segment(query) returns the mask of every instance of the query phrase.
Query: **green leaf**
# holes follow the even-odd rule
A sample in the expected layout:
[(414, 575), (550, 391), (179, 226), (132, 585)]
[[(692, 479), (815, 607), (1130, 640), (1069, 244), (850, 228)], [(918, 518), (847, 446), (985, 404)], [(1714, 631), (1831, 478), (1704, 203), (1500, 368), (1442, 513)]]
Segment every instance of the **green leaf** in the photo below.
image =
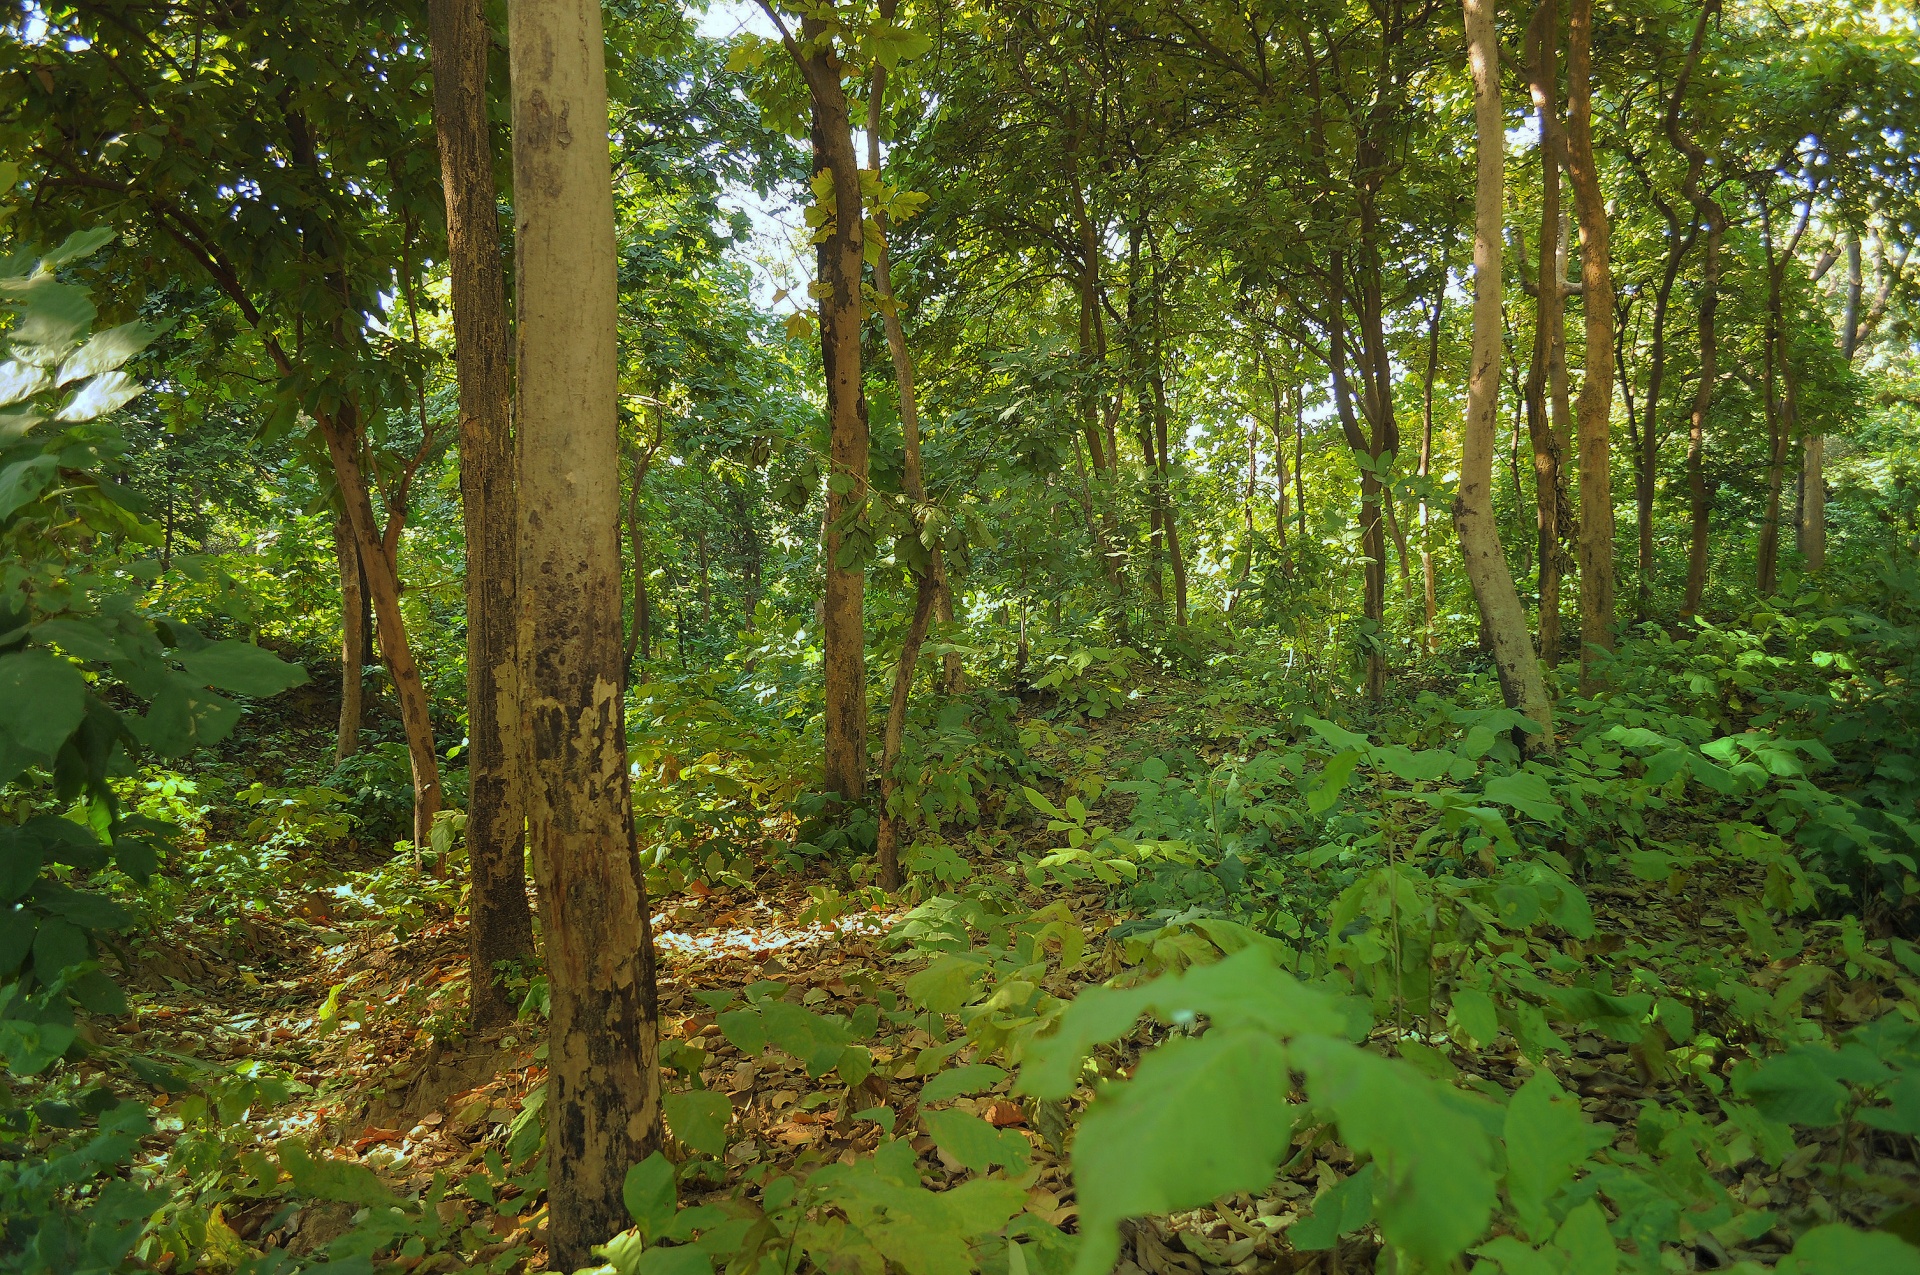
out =
[(1616, 1275), (1619, 1264), (1619, 1254), (1609, 1230), (1605, 1216), (1597, 1202), (1589, 1199), (1570, 1212), (1554, 1236), (1554, 1245), (1564, 1256), (1566, 1275)]
[(333, 1159), (314, 1159), (305, 1146), (290, 1138), (279, 1143), (276, 1148), (281, 1165), (290, 1175), (295, 1193), (327, 1200), (373, 1207), (398, 1205), (399, 1201), (371, 1170), (364, 1166)]
[(1346, 1017), (1331, 999), (1275, 967), (1273, 952), (1264, 945), (1248, 947), (1223, 960), (1130, 989), (1090, 988), (1069, 1003), (1054, 1034), (1031, 1042), (1024, 1055), (1018, 1092), (1056, 1100), (1069, 1096), (1077, 1080), (1082, 1059), (1093, 1046), (1126, 1034), (1142, 1014), (1151, 1011), (1170, 1022), (1191, 1022), (1204, 1013), (1217, 1027), (1253, 1026), (1283, 1037), (1304, 1033), (1341, 1036), (1347, 1029)]
[(180, 661), (189, 672), (218, 689), (250, 696), (270, 696), (306, 682), (309, 678), (302, 667), (282, 660), (268, 651), (240, 640), (230, 639), (210, 644), (198, 650), (179, 654)]
[(1379, 1162), (1375, 1207), (1383, 1237), (1435, 1268), (1443, 1268), (1485, 1233), (1496, 1198), (1491, 1139), (1481, 1122), (1465, 1108), (1469, 1098), (1421, 1076), (1410, 1067), (1340, 1041), (1307, 1036), (1293, 1043), (1291, 1061), (1308, 1075), (1308, 1093), (1315, 1104), (1333, 1111), (1343, 1143)]
[(1333, 1248), (1339, 1237), (1354, 1232), (1373, 1220), (1372, 1196), (1375, 1166), (1369, 1163), (1322, 1194), (1314, 1203), (1312, 1215), (1294, 1224), (1286, 1234), (1293, 1248), (1303, 1251), (1319, 1251)]
[(94, 377), (83, 384), (57, 412), (56, 419), (69, 422), (82, 422), (95, 420), (117, 409), (144, 392), (145, 386), (124, 372), (116, 370)]
[(1860, 1231), (1838, 1222), (1813, 1228), (1803, 1235), (1790, 1255), (1775, 1268), (1779, 1275), (1894, 1275), (1920, 1275), (1920, 1251), (1892, 1234), (1884, 1231)]
[(1844, 1087), (1834, 1076), (1822, 1055), (1834, 1052), (1802, 1047), (1768, 1060), (1754, 1069), (1735, 1071), (1734, 1091), (1751, 1102), (1763, 1114), (1775, 1120), (1812, 1127), (1829, 1127), (1839, 1123), (1849, 1095)]
[(1484, 786), (1483, 793), (1487, 801), (1505, 805), (1544, 823), (1558, 823), (1565, 812), (1555, 800), (1544, 777), (1531, 771), (1522, 771), (1489, 779)]
[(141, 321), (135, 321), (96, 333), (77, 351), (64, 361), (55, 379), (57, 384), (65, 385), (79, 379), (115, 370), (146, 347), (162, 329)]
[(996, 1129), (992, 1124), (972, 1114), (955, 1109), (942, 1109), (925, 1113), (922, 1120), (938, 1146), (966, 1168), (984, 1173), (993, 1163), (1024, 1168), (1030, 1149), (1025, 1137), (1015, 1132)]
[(764, 1050), (768, 1042), (765, 1026), (757, 1010), (742, 1009), (718, 1014), (716, 1021), (726, 1039), (749, 1058), (758, 1057)]
[(711, 1275), (714, 1263), (708, 1254), (696, 1246), (683, 1244), (672, 1246), (651, 1246), (643, 1252), (635, 1268), (636, 1275)]
[(57, 458), (44, 454), (11, 464), (0, 470), (0, 520), (4, 520), (21, 508), (39, 497), (57, 475)]
[(33, 958), (35, 974), (43, 981), (49, 981), (61, 971), (91, 959), (91, 952), (85, 932), (79, 927), (63, 919), (48, 916), (40, 924), (33, 943)]
[(1521, 1087), (1507, 1108), (1504, 1133), (1507, 1149), (1506, 1193), (1529, 1237), (1544, 1242), (1552, 1228), (1547, 1206), (1560, 1189), (1571, 1182), (1579, 1165), (1585, 1162), (1592, 1151), (1608, 1141), (1604, 1132), (1586, 1124), (1577, 1100), (1565, 1092), (1548, 1069), (1541, 1068)]
[(661, 1237), (673, 1223), (677, 1209), (677, 1197), (674, 1166), (658, 1150), (629, 1169), (623, 1184), (623, 1200), (632, 1219), (650, 1241)]
[(52, 758), (79, 726), (85, 711), (85, 681), (79, 670), (70, 662), (42, 649), (30, 649), (0, 656), (0, 731), (25, 752), (39, 758)]
[(1286, 1101), (1288, 1058), (1284, 1047), (1266, 1032), (1215, 1028), (1198, 1038), (1174, 1039), (1144, 1057), (1131, 1081), (1106, 1090), (1082, 1119), (1073, 1146), (1073, 1168), (1079, 1196), (1083, 1242), (1073, 1275), (1102, 1275), (1111, 1269), (1119, 1253), (1118, 1222), (1127, 1217), (1158, 1214), (1207, 1203), (1228, 1192), (1257, 1190), (1268, 1184), (1293, 1135), (1296, 1111)]
[(1472, 988), (1456, 988), (1453, 993), (1451, 1014), (1454, 1024), (1470, 1038), (1477, 1047), (1484, 1048), (1494, 1042), (1498, 1034), (1498, 1018), (1493, 1000), (1485, 991)]
[(686, 1092), (666, 1095), (663, 1100), (663, 1108), (669, 1128), (682, 1142), (704, 1154), (717, 1157), (724, 1153), (726, 1146), (726, 1127), (733, 1113), (731, 1104), (725, 1095), (708, 1090), (693, 1090)]
[(920, 1101), (923, 1106), (947, 1100), (959, 1095), (974, 1093), (990, 1089), (1008, 1074), (1000, 1068), (989, 1064), (967, 1064), (940, 1073), (927, 1082), (920, 1092)]
[(1349, 750), (1338, 754), (1327, 762), (1321, 771), (1319, 783), (1307, 792), (1307, 800), (1310, 811), (1316, 816), (1324, 816), (1337, 802), (1349, 779), (1360, 756), (1356, 751)]
[(952, 1013), (964, 1006), (973, 996), (975, 982), (984, 970), (978, 961), (947, 953), (939, 957), (925, 969), (909, 977), (905, 983), (905, 990), (912, 1003), (935, 1013)]
[(810, 1076), (817, 1079), (835, 1068), (852, 1039), (851, 1033), (844, 1025), (796, 1005), (776, 1000), (763, 1004), (760, 1013), (770, 1043), (803, 1062)]

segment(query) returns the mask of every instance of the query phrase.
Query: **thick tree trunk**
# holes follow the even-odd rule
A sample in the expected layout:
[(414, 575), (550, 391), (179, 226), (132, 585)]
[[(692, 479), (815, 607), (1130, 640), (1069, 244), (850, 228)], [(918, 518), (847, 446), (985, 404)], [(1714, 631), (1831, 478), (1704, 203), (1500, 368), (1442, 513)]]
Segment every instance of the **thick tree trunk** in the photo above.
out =
[(425, 687), (411, 652), (400, 607), (401, 588), (394, 559), (376, 527), (360, 455), (362, 441), (356, 406), (348, 401), (332, 411), (316, 415), (356, 543), (375, 620), (381, 654), (394, 686), (409, 752), (413, 789), (413, 834), (416, 847), (428, 845), (433, 817), (443, 807), (437, 754)]
[(338, 762), (358, 753), (360, 732), (364, 719), (364, 667), (368, 661), (368, 604), (364, 578), (350, 522), (344, 514), (334, 522), (333, 530), (342, 604), (342, 687), (335, 756)]
[(1459, 489), (1454, 505), (1454, 517), (1467, 569), (1487, 629), (1505, 699), (1543, 729), (1528, 740), (1530, 748), (1553, 748), (1552, 709), (1527, 630), (1526, 617), (1501, 547), (1491, 499), (1501, 352), (1501, 215), (1504, 169), (1504, 122), (1500, 96), (1497, 41), (1491, 0), (1464, 0), (1465, 27), (1474, 86), (1477, 153), (1472, 346), (1468, 401)]
[(522, 703), (529, 843), (538, 878), (552, 1012), (548, 1035), (549, 1265), (559, 1271), (594, 1264), (590, 1249), (631, 1223), (621, 1195), (626, 1172), (660, 1146), (655, 977), (643, 876), (634, 841), (623, 707), (616, 360), (617, 286), (603, 41), (599, 6), (586, 0), (517, 0), (510, 10), (516, 215)]
[(449, 267), (460, 413), (460, 475), (467, 562), (466, 578), (469, 807), (466, 834), (471, 869), (469, 1018), (476, 1029), (511, 1021), (515, 1009), (496, 977), (496, 963), (530, 956), (534, 949), (524, 861), (525, 808), (521, 797), (518, 688), (517, 513), (510, 418), (511, 354), (488, 113), (487, 80), (491, 37), (481, 0), (429, 0), (435, 117), (447, 211)]
[(1572, 0), (1569, 16), (1567, 156), (1581, 234), (1582, 283), (1585, 338), (1584, 375), (1577, 406), (1577, 461), (1580, 515), (1578, 545), (1581, 610), (1581, 688), (1590, 694), (1595, 688), (1597, 657), (1612, 650), (1615, 603), (1614, 519), (1611, 480), (1611, 415), (1614, 385), (1613, 331), (1615, 295), (1610, 266), (1609, 224), (1592, 143), (1591, 64), (1592, 0)]

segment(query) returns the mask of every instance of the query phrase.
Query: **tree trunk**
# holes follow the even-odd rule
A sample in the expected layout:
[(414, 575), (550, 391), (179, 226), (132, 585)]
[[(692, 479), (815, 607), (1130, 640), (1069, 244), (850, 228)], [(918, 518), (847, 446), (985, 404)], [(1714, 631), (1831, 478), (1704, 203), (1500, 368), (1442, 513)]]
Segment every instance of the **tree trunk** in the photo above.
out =
[(1463, 454), (1454, 517), (1468, 574), (1488, 630), (1505, 701), (1541, 727), (1541, 733), (1529, 737), (1529, 747), (1548, 751), (1554, 746), (1551, 707), (1527, 630), (1526, 617), (1502, 551), (1491, 499), (1501, 352), (1501, 219), (1505, 136), (1499, 84), (1498, 51), (1491, 0), (1464, 0), (1465, 27), (1473, 79), (1477, 147), (1472, 345), (1467, 416), (1463, 433)]
[(1560, 200), (1560, 174), (1563, 146), (1558, 115), (1558, 20), (1555, 0), (1541, 0), (1529, 31), (1528, 78), (1541, 132), (1542, 207), (1537, 266), (1538, 287), (1533, 346), (1524, 395), (1526, 421), (1534, 462), (1538, 574), (1538, 650), (1549, 666), (1557, 663), (1560, 646), (1560, 590), (1563, 567), (1560, 545), (1563, 534), (1566, 479), (1563, 452), (1548, 409), (1549, 383), (1557, 335), (1564, 326), (1562, 227)]
[[(1799, 512), (1796, 528), (1796, 542), (1807, 570), (1816, 574), (1824, 569), (1826, 546), (1824, 459), (1824, 437), (1810, 431), (1803, 436)], [(1851, 364), (1857, 352), (1861, 331), (1861, 313), (1864, 290), (1861, 244), (1858, 232), (1849, 232), (1846, 242), (1848, 272), (1839, 342), (1842, 358)]]
[(626, 1172), (660, 1146), (655, 977), (643, 876), (634, 840), (623, 711), (616, 360), (617, 286), (603, 41), (599, 6), (586, 0), (519, 0), (510, 8), (517, 278), (522, 710), (529, 842), (538, 877), (552, 1011), (548, 1035), (549, 1264), (558, 1271), (594, 1264), (591, 1249), (631, 1223), (621, 1195)]
[(1768, 194), (1763, 190), (1759, 194), (1763, 249), (1767, 278), (1767, 315), (1762, 345), (1764, 415), (1768, 437), (1768, 459), (1765, 483), (1765, 500), (1756, 557), (1756, 589), (1761, 596), (1771, 596), (1777, 588), (1780, 519), (1786, 454), (1789, 442), (1788, 430), (1779, 395), (1779, 366), (1784, 353), (1783, 305), (1782, 297), (1785, 262), (1776, 252)]
[(342, 761), (358, 753), (360, 732), (364, 719), (364, 667), (368, 661), (368, 604), (362, 571), (350, 522), (344, 514), (334, 522), (333, 528), (342, 602), (342, 692), (336, 744), (336, 761)]
[[(1418, 464), (1418, 476), (1424, 480), (1431, 477), (1433, 460), (1434, 390), (1439, 354), (1439, 342), (1448, 283), (1449, 261), (1443, 257), (1441, 272), (1429, 316), (1427, 360), (1423, 382), (1422, 419), (1422, 435)], [(1421, 554), (1425, 611), (1424, 652), (1429, 655), (1438, 653), (1437, 614), (1437, 585), (1435, 565), (1428, 538), (1430, 511), (1423, 487), (1418, 516), (1421, 530)]]
[(1370, 627), (1366, 657), (1365, 690), (1368, 698), (1377, 700), (1385, 694), (1386, 666), (1380, 643), (1384, 628), (1385, 592), (1385, 536), (1381, 507), (1381, 484), (1372, 465), (1379, 460), (1379, 430), (1362, 432), (1354, 410), (1346, 362), (1345, 327), (1342, 312), (1345, 297), (1338, 281), (1344, 273), (1343, 256), (1336, 251), (1334, 267), (1329, 273), (1328, 308), (1328, 360), (1336, 409), (1347, 444), (1355, 454), (1369, 459), (1361, 474), (1361, 549), (1363, 561), (1363, 614)]
[(437, 754), (425, 688), (411, 652), (400, 607), (401, 588), (394, 559), (376, 527), (360, 455), (362, 440), (357, 407), (348, 401), (332, 411), (316, 414), (356, 543), (377, 628), (380, 651), (394, 686), (410, 757), (413, 791), (413, 836), (416, 847), (428, 845), (433, 817), (443, 807)]
[(842, 85), (842, 65), (829, 28), (816, 18), (807, 18), (801, 30), (809, 53), (793, 42), (790, 48), (810, 88), (813, 172), (830, 174), (834, 205), (830, 228), (816, 249), (821, 346), (829, 423), (829, 476), (826, 502), (824, 659), (825, 705), (824, 787), (847, 802), (858, 802), (865, 796), (867, 763), (867, 710), (863, 619), (865, 568), (842, 563), (848, 524), (864, 518), (868, 476), (869, 426), (862, 379), (861, 290), (864, 237), (859, 167), (853, 144), (848, 100)]
[[(881, 807), (875, 844), (880, 885), (891, 891), (904, 884), (899, 858), (899, 836), (905, 819), (890, 808), (899, 783), (895, 773), (901, 751), (914, 672), (935, 605), (943, 587), (942, 554), (938, 544), (926, 549), (928, 561), (913, 573), (916, 596), (915, 608), (894, 674), (883, 741), (881, 772)], [(895, 375), (899, 414), (903, 431), (903, 488), (911, 503), (914, 527), (923, 526), (926, 504), (913, 362), (908, 350), (892, 284), (886, 215), (880, 211), (875, 217), (880, 239), (874, 263), (874, 288)], [(886, 77), (885, 67), (876, 66), (870, 79), (867, 133), (869, 168), (876, 176), (881, 172), (880, 134)], [(893, 20), (895, 0), (881, 0), (879, 11), (884, 22)]]
[(429, 0), (435, 119), (447, 211), (448, 253), (460, 413), (459, 459), (466, 556), (467, 667), (469, 804), (466, 834), (470, 863), (470, 940), (469, 1019), (476, 1030), (511, 1021), (515, 1009), (495, 975), (497, 963), (531, 956), (534, 946), (525, 879), (524, 842), (525, 813), (520, 781), (517, 634), (517, 508), (510, 420), (511, 356), (488, 112), (487, 81), (491, 37), (481, 0)]
[(1690, 518), (1689, 557), (1682, 616), (1690, 618), (1698, 612), (1707, 578), (1710, 496), (1705, 475), (1704, 452), (1705, 421), (1711, 407), (1717, 370), (1715, 328), (1720, 267), (1719, 252), (1728, 221), (1720, 205), (1700, 184), (1709, 157), (1680, 125), (1680, 107), (1693, 70), (1697, 67), (1709, 22), (1719, 14), (1721, 0), (1705, 0), (1663, 124), (1672, 147), (1689, 162), (1681, 190), (1689, 205), (1695, 225), (1705, 224), (1707, 236), (1697, 322), (1700, 354), (1700, 375), (1690, 420), (1687, 472)]
[(1613, 329), (1615, 297), (1610, 264), (1609, 225), (1592, 144), (1591, 64), (1592, 0), (1572, 0), (1569, 17), (1567, 156), (1581, 234), (1582, 282), (1585, 340), (1584, 374), (1577, 407), (1577, 464), (1580, 508), (1578, 550), (1581, 609), (1581, 689), (1590, 694), (1596, 687), (1597, 655), (1612, 651), (1615, 602), (1614, 520), (1611, 481), (1611, 415), (1614, 381)]

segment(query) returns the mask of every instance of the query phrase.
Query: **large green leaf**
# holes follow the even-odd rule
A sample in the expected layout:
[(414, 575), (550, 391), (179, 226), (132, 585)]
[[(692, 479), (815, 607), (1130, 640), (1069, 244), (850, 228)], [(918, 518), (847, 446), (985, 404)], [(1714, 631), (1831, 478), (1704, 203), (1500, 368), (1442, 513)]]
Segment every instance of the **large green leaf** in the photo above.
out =
[(1309, 1098), (1335, 1115), (1343, 1143), (1372, 1157), (1378, 1165), (1375, 1208), (1384, 1238), (1435, 1268), (1442, 1268), (1485, 1233), (1496, 1198), (1491, 1139), (1482, 1123), (1464, 1109), (1467, 1097), (1431, 1081), (1406, 1064), (1336, 1040), (1309, 1036), (1293, 1043), (1293, 1064), (1307, 1073)]
[(674, 1221), (677, 1208), (674, 1165), (657, 1151), (629, 1169), (623, 1184), (623, 1200), (632, 1219), (648, 1239), (657, 1239), (665, 1234)]
[(1520, 1088), (1507, 1108), (1504, 1132), (1507, 1151), (1506, 1193), (1529, 1237), (1543, 1241), (1553, 1229), (1547, 1206), (1560, 1189), (1571, 1182), (1578, 1166), (1608, 1140), (1605, 1132), (1585, 1122), (1577, 1100), (1565, 1092), (1550, 1072), (1542, 1068)]
[(688, 1092), (668, 1094), (663, 1099), (663, 1108), (669, 1130), (684, 1143), (702, 1153), (717, 1157), (726, 1150), (726, 1127), (733, 1113), (731, 1104), (725, 1095), (709, 1090), (693, 1090)]
[(51, 455), (44, 454), (13, 463), (0, 470), (0, 519), (5, 519), (30, 502), (38, 498), (53, 480), (57, 473), (57, 459)]
[(282, 660), (268, 651), (243, 641), (230, 639), (212, 643), (195, 651), (182, 651), (179, 660), (189, 672), (220, 690), (251, 696), (269, 696), (306, 682), (309, 678), (302, 667)]
[(975, 1115), (954, 1109), (928, 1111), (923, 1118), (929, 1133), (941, 1149), (966, 1168), (983, 1172), (993, 1165), (1024, 1166), (1030, 1149), (1026, 1139), (1017, 1132), (999, 1129)]
[(1259, 1190), (1268, 1184), (1292, 1137), (1297, 1109), (1287, 1103), (1287, 1050), (1267, 1032), (1216, 1028), (1198, 1039), (1176, 1039), (1146, 1055), (1131, 1081), (1106, 1091), (1082, 1119), (1071, 1150), (1084, 1240), (1074, 1275), (1102, 1275), (1111, 1268), (1119, 1252), (1117, 1225), (1124, 1218), (1196, 1206), (1231, 1192)]
[(1776, 1266), (1777, 1275), (1920, 1275), (1920, 1251), (1891, 1233), (1880, 1231), (1861, 1231), (1836, 1222), (1814, 1228), (1802, 1236), (1789, 1256)]

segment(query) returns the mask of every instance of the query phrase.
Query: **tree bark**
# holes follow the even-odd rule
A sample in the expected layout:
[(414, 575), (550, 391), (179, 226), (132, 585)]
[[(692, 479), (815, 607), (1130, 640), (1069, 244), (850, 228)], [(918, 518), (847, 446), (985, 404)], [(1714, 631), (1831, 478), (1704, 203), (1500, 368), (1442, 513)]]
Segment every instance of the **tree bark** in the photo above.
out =
[(1370, 463), (1361, 469), (1361, 549), (1363, 561), (1363, 615), (1371, 624), (1366, 660), (1365, 689), (1368, 698), (1378, 700), (1385, 694), (1386, 662), (1380, 644), (1384, 629), (1386, 578), (1385, 529), (1381, 506), (1382, 487), (1374, 467), (1383, 451), (1379, 429), (1361, 430), (1353, 405), (1351, 388), (1347, 373), (1345, 326), (1343, 318), (1344, 292), (1339, 281), (1344, 273), (1344, 255), (1336, 251), (1329, 276), (1328, 307), (1328, 360), (1336, 409), (1348, 447), (1358, 456), (1366, 456)]
[(634, 840), (623, 706), (616, 361), (617, 285), (603, 40), (599, 5), (589, 0), (518, 0), (510, 7), (517, 268), (521, 686), (529, 844), (538, 877), (550, 998), (548, 1106), (550, 1266), (559, 1271), (594, 1264), (590, 1249), (630, 1223), (621, 1193), (626, 1172), (660, 1145), (655, 979), (644, 880)]
[(1593, 148), (1591, 86), (1592, 0), (1572, 0), (1569, 16), (1567, 158), (1580, 228), (1585, 346), (1584, 374), (1577, 407), (1577, 460), (1579, 499), (1578, 565), (1580, 574), (1581, 632), (1580, 685), (1587, 694), (1596, 689), (1598, 656), (1613, 649), (1615, 602), (1614, 520), (1611, 481), (1611, 415), (1614, 385), (1613, 331), (1615, 294), (1611, 272), (1608, 219)]
[[(926, 547), (927, 562), (912, 572), (916, 595), (915, 609), (895, 668), (883, 741), (883, 755), (880, 772), (881, 808), (875, 842), (881, 888), (893, 890), (904, 884), (899, 857), (899, 841), (905, 818), (890, 808), (899, 784), (895, 772), (901, 753), (914, 672), (944, 579), (941, 549), (937, 543)], [(874, 220), (880, 237), (873, 269), (874, 288), (895, 375), (899, 414), (903, 432), (903, 489), (912, 505), (911, 518), (916, 529), (923, 527), (927, 500), (923, 476), (914, 371), (892, 284), (886, 215), (880, 211)], [(876, 66), (870, 79), (867, 130), (869, 167), (876, 176), (881, 172), (880, 132), (886, 77), (885, 67)], [(881, 19), (891, 21), (895, 10), (894, 0), (880, 0)]]
[(1560, 591), (1564, 563), (1560, 545), (1565, 528), (1566, 484), (1564, 454), (1548, 408), (1550, 372), (1558, 335), (1564, 326), (1563, 270), (1560, 177), (1563, 149), (1557, 100), (1558, 68), (1558, 18), (1555, 0), (1541, 0), (1529, 31), (1528, 80), (1541, 131), (1542, 206), (1537, 268), (1538, 282), (1533, 347), (1524, 393), (1526, 422), (1534, 459), (1538, 576), (1538, 650), (1549, 665), (1557, 663), (1560, 646)]
[[(1418, 476), (1423, 480), (1430, 478), (1433, 464), (1434, 388), (1439, 358), (1439, 345), (1449, 274), (1449, 261), (1444, 257), (1429, 316), (1427, 361), (1423, 381), (1422, 418), (1422, 435), (1418, 463)], [(1418, 517), (1421, 530), (1421, 554), (1425, 611), (1424, 652), (1429, 655), (1438, 653), (1436, 569), (1427, 534), (1430, 512), (1423, 485)]]
[(1698, 63), (1708, 24), (1719, 12), (1721, 0), (1705, 0), (1664, 122), (1672, 147), (1689, 161), (1682, 191), (1691, 208), (1695, 223), (1706, 226), (1706, 245), (1697, 321), (1700, 373), (1690, 419), (1687, 473), (1690, 519), (1688, 569), (1681, 615), (1689, 619), (1698, 613), (1708, 575), (1708, 546), (1711, 497), (1706, 478), (1704, 457), (1705, 425), (1712, 404), (1717, 368), (1716, 316), (1720, 267), (1719, 254), (1728, 219), (1716, 199), (1700, 185), (1708, 158), (1703, 148), (1681, 127), (1679, 106), (1691, 75)]
[(364, 667), (368, 661), (368, 604), (362, 570), (349, 519), (344, 514), (334, 522), (333, 528), (342, 602), (342, 687), (335, 756), (339, 762), (358, 753), (359, 735), (364, 719)]
[(864, 519), (868, 476), (869, 426), (862, 376), (861, 287), (864, 241), (861, 186), (841, 62), (828, 26), (810, 17), (801, 26), (808, 53), (788, 36), (784, 38), (808, 85), (811, 108), (810, 135), (814, 174), (829, 173), (835, 207), (826, 233), (817, 246), (818, 311), (829, 423), (829, 477), (826, 501), (824, 655), (825, 709), (824, 788), (848, 802), (860, 802), (866, 791), (868, 716), (864, 651), (864, 567), (844, 565), (850, 524)]
[(476, 1030), (511, 1021), (515, 1009), (494, 973), (498, 962), (528, 957), (535, 950), (525, 881), (524, 816), (518, 753), (517, 512), (510, 417), (511, 353), (488, 112), (487, 80), (491, 37), (481, 0), (429, 0), (435, 119), (447, 213), (449, 267), (460, 413), (460, 476), (467, 563), (466, 577), (469, 806), (466, 835), (470, 864), (469, 1018)]
[(1504, 168), (1504, 121), (1500, 97), (1498, 51), (1491, 0), (1463, 0), (1464, 18), (1473, 83), (1477, 145), (1472, 352), (1460, 482), (1454, 505), (1454, 518), (1465, 562), (1489, 634), (1505, 701), (1540, 726), (1541, 732), (1528, 738), (1529, 747), (1548, 751), (1554, 746), (1551, 707), (1528, 633), (1525, 614), (1501, 547), (1491, 499), (1502, 338), (1501, 305), (1501, 216)]
[(381, 654), (394, 686), (409, 752), (413, 790), (413, 836), (416, 847), (428, 845), (433, 817), (442, 807), (441, 786), (428, 698), (407, 637), (400, 607), (401, 587), (393, 554), (376, 526), (360, 454), (363, 441), (357, 406), (348, 400), (330, 412), (317, 413), (315, 418), (324, 440), (352, 530), (374, 615)]

